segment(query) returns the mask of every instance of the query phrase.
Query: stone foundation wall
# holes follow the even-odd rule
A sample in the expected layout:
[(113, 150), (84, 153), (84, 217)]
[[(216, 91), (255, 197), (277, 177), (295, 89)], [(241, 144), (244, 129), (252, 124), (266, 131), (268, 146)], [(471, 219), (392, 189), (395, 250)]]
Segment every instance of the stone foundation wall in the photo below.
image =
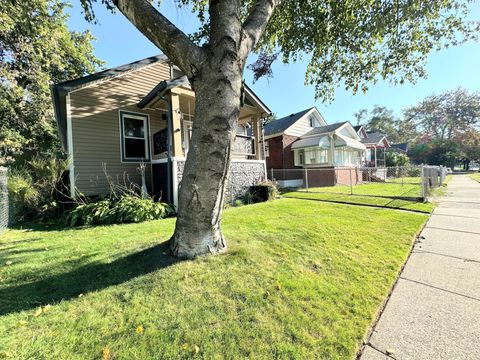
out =
[[(244, 161), (232, 160), (230, 167), (230, 174), (225, 196), (226, 201), (232, 202), (245, 193), (249, 186), (253, 185), (266, 178), (265, 167), (265, 163), (260, 161)], [(178, 183), (180, 184), (183, 174), (185, 162), (183, 161), (176, 161)]]

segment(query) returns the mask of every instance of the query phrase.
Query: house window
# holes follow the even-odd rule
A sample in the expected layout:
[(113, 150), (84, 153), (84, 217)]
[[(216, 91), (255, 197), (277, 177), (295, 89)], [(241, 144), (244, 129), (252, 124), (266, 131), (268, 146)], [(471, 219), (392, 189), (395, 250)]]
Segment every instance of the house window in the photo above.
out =
[(318, 151), (319, 155), (319, 163), (328, 163), (328, 150), (324, 149)]
[(304, 149), (302, 149), (298, 151), (298, 165), (304, 165), (305, 163), (305, 153)]
[(267, 140), (264, 144), (264, 149), (265, 157), (269, 157), (269, 143)]
[(316, 121), (314, 117), (312, 115), (309, 119), (309, 123), (310, 127), (315, 127), (316, 125)]
[(149, 141), (149, 131), (148, 116), (136, 113), (120, 112), (121, 140), (122, 161), (129, 161), (150, 160)]
[(192, 122), (190, 121), (183, 121), (183, 146), (185, 154), (188, 152), (192, 134)]

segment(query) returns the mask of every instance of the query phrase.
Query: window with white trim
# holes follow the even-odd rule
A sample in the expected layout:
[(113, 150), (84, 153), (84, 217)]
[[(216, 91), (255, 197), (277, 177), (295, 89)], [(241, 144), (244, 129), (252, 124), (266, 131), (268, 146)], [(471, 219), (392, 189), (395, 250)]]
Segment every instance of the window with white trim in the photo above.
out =
[(267, 141), (265, 141), (264, 146), (265, 157), (269, 157), (269, 142)]
[(184, 153), (186, 154), (189, 150), (192, 133), (193, 125), (192, 121), (183, 120), (183, 124), (182, 131), (183, 141), (183, 145)]
[(150, 160), (149, 141), (149, 120), (147, 115), (120, 111), (121, 150), (122, 154), (122, 161), (141, 161)]

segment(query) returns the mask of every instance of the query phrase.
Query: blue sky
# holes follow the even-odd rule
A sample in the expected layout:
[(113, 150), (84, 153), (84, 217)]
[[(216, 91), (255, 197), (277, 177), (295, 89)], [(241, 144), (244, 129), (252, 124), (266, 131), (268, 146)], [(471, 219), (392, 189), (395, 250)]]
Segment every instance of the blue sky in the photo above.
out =
[[(428, 95), (462, 86), (471, 91), (480, 91), (480, 42), (470, 42), (464, 45), (431, 54), (427, 63), (428, 79), (419, 79), (416, 85), (409, 84), (392, 86), (385, 80), (371, 86), (367, 94), (359, 93), (354, 96), (349, 92), (338, 88), (333, 102), (324, 104), (319, 100), (315, 101), (313, 87), (304, 87), (304, 78), (306, 63), (284, 64), (278, 62), (273, 65), (274, 78), (262, 79), (252, 85), (252, 73), (247, 69), (245, 74), (246, 82), (279, 117), (316, 105), (329, 124), (346, 120), (354, 121), (353, 114), (363, 108), (371, 109), (376, 103), (394, 110), (397, 115), (401, 115), (401, 110), (418, 102)], [(72, 0), (74, 6), (67, 11), (71, 16), (69, 23), (69, 28), (82, 31), (89, 28), (97, 39), (94, 44), (96, 55), (107, 63), (107, 67), (113, 67), (158, 54), (159, 50), (119, 13), (113, 15), (100, 5), (95, 6), (100, 25), (89, 24), (84, 20), (78, 0)], [(174, 6), (172, 0), (162, 2), (162, 10), (169, 19), (186, 32), (192, 31), (196, 25), (195, 17), (185, 8), (179, 9)], [(477, 20), (480, 12), (480, 3), (473, 4), (472, 13)]]

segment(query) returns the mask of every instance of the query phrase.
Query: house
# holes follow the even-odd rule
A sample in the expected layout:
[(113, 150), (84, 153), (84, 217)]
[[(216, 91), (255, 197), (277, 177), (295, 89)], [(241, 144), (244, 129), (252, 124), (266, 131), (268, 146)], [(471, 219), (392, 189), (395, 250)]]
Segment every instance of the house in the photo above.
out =
[[(143, 182), (151, 195), (160, 200), (178, 204), (178, 188), (181, 181), (185, 158), (189, 150), (192, 124), (195, 120), (195, 95), (183, 74), (162, 54), (53, 86), (52, 95), (61, 142), (70, 159), (69, 174), (70, 192), (72, 196), (78, 191), (87, 196), (93, 196), (109, 193), (109, 181), (141, 186)], [(251, 185), (266, 177), (266, 172), (262, 136), (262, 122), (271, 112), (268, 108), (251, 89), (245, 86), (245, 95), (239, 118), (238, 132), (235, 142), (231, 164), (231, 174), (227, 190), (232, 199)], [(141, 162), (145, 164), (144, 177), (139, 169)], [(249, 136), (246, 129), (251, 129)]]
[(404, 142), (404, 143), (391, 144), (390, 150), (401, 154), (405, 154), (405, 156), (408, 152), (408, 142)]
[(314, 106), (307, 109), (267, 123), (264, 127), (265, 152), (267, 169), (288, 169), (295, 168), (294, 161), (294, 155), (291, 149), (291, 145), (303, 135), (316, 127), (326, 125), (326, 122), (320, 113)]
[(328, 125), (322, 115), (313, 107), (271, 122), (264, 126), (265, 149), (268, 149), (266, 160), (268, 174), (270, 178), (275, 179), (281, 187), (298, 187), (306, 183), (306, 173), (301, 169), (322, 169), (314, 172), (310, 171), (310, 185), (333, 185), (337, 184), (344, 171), (339, 171), (340, 168), (347, 170), (360, 165), (360, 160), (366, 147), (361, 143), (360, 138), (349, 122), (345, 122)]
[(385, 153), (391, 146), (387, 138), (384, 134), (377, 132), (367, 132), (364, 126), (358, 125), (354, 127), (357, 134), (361, 139), (362, 143), (366, 146), (365, 156), (361, 161), (363, 166), (370, 167), (385, 167)]

